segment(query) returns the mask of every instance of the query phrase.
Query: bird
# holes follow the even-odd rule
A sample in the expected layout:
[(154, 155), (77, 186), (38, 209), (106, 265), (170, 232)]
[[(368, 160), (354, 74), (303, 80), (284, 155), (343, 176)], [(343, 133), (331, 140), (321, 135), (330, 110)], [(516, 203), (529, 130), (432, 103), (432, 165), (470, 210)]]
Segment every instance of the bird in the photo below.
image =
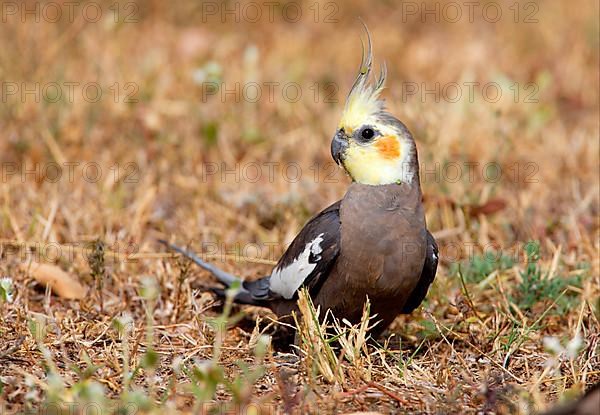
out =
[[(373, 60), (371, 36), (366, 26), (367, 47), (363, 42), (361, 63), (355, 80), (347, 96), (340, 120), (330, 145), (332, 159), (352, 178), (343, 198), (327, 207), (309, 220), (294, 239), (268, 275), (252, 281), (240, 279), (203, 260), (192, 252), (165, 241), (161, 241), (171, 249), (189, 258), (202, 268), (210, 272), (225, 287), (238, 286), (234, 302), (269, 308), (281, 319), (288, 318), (297, 308), (299, 289), (306, 288), (315, 306), (332, 312), (335, 317), (357, 323), (361, 320), (364, 304), (369, 300), (372, 314), (379, 323), (372, 330), (371, 336), (379, 336), (399, 314), (409, 314), (422, 303), (436, 275), (439, 253), (437, 243), (427, 228), (420, 184), (417, 150), (414, 138), (403, 123), (386, 110), (381, 94), (385, 86), (387, 75), (386, 65), (382, 65), (378, 76), (372, 76)], [(217, 294), (224, 295), (225, 289), (214, 289)]]

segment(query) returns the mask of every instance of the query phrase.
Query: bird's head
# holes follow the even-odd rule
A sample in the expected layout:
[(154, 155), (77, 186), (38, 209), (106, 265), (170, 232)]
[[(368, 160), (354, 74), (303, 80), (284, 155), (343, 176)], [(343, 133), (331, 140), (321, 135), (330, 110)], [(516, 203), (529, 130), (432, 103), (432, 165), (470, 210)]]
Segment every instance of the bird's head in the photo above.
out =
[(355, 182), (371, 185), (380, 185), (396, 183), (418, 184), (418, 165), (415, 143), (410, 133), (402, 123), (386, 111), (380, 95), (384, 87), (386, 76), (386, 69), (383, 65), (380, 74), (373, 84), (369, 81), (373, 62), (370, 36), (367, 29), (367, 49), (363, 48), (363, 57), (358, 75), (348, 95), (340, 123), (331, 143), (331, 152), (335, 161), (342, 166)]

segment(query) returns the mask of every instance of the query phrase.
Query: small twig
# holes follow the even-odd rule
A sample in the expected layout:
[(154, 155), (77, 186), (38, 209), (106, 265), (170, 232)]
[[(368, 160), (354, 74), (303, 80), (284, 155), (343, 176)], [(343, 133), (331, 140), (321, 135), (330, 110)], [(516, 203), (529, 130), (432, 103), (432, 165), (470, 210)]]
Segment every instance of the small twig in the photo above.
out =
[(372, 381), (371, 381), (367, 383), (368, 386), (373, 387), (377, 389), (388, 396), (389, 397), (395, 400), (404, 404), (407, 402), (401, 397), (393, 392), (382, 386)]
[(338, 395), (338, 397), (342, 398), (351, 397), (354, 395), (356, 395), (364, 392), (372, 386), (368, 384), (366, 384), (356, 389), (349, 390)]

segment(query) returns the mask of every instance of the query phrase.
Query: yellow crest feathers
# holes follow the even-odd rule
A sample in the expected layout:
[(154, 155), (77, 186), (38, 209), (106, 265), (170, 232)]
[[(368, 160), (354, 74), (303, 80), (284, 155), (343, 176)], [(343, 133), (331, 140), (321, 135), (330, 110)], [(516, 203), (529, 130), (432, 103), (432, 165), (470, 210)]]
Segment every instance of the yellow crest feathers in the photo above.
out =
[(379, 76), (372, 85), (369, 81), (373, 62), (372, 46), (370, 33), (363, 21), (363, 23), (367, 36), (367, 49), (362, 41), (362, 56), (361, 63), (358, 74), (353, 84), (347, 97), (344, 110), (340, 124), (340, 127), (352, 128), (355, 124), (359, 124), (370, 115), (384, 110), (384, 101), (379, 98), (381, 91), (384, 89), (387, 72), (385, 64), (382, 65)]

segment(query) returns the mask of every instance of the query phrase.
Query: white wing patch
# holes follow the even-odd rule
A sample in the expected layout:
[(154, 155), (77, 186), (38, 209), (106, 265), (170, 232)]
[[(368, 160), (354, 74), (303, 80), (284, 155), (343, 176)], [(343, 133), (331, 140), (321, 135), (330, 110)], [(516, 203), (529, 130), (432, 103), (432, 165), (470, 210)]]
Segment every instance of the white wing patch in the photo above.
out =
[[(310, 242), (306, 244), (304, 249), (293, 262), (282, 269), (278, 267), (273, 270), (270, 280), (270, 290), (278, 294), (287, 299), (291, 299), (302, 284), (315, 268), (317, 264), (309, 262), (310, 255), (316, 256), (322, 252), (321, 243), (323, 240), (323, 232)], [(317, 261), (321, 259), (319, 255)]]

